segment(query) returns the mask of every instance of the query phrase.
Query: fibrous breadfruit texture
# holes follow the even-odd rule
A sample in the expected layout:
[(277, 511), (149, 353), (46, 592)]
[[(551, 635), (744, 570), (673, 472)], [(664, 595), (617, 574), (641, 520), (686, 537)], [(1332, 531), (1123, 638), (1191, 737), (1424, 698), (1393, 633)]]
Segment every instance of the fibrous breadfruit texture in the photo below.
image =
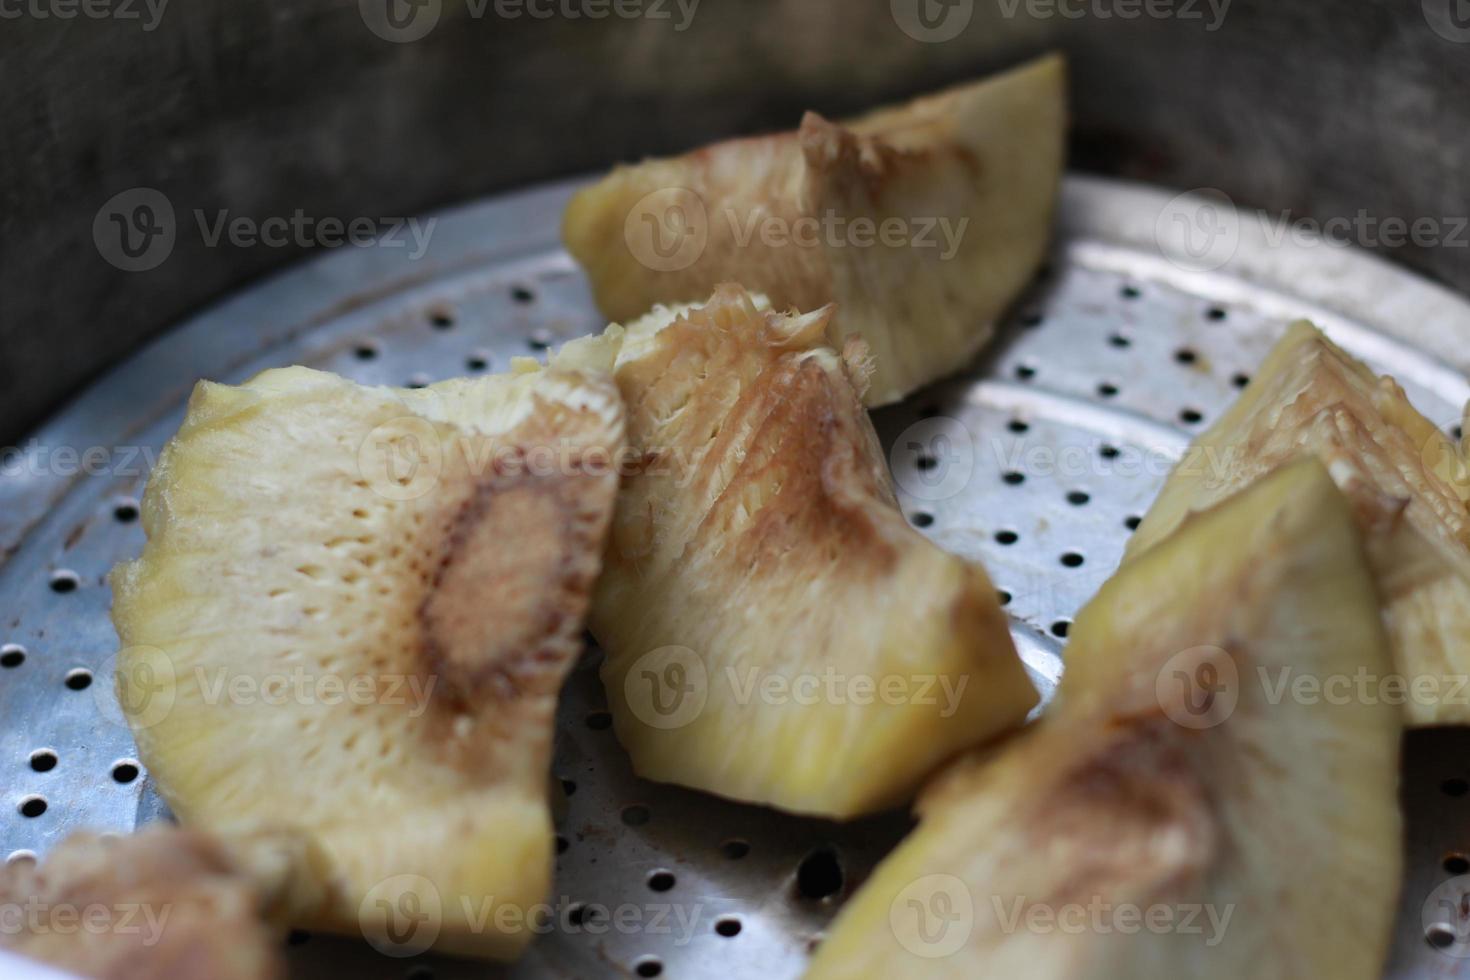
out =
[(0, 868), (0, 907), (9, 913), (0, 934), (0, 948), (96, 980), (180, 980), (189, 976), (214, 980), (275, 980), (286, 976), (283, 949), (284, 928), (272, 919), (300, 899), (290, 893), (309, 865), (302, 842), (287, 835), (268, 835), (237, 841), (235, 851), (198, 832), (155, 825), (130, 838), (104, 837), (77, 832), (55, 847), (40, 865), (22, 861)]
[(1318, 456), (1351, 502), (1365, 538), (1395, 653), (1397, 674), (1385, 681), (1385, 694), (1405, 705), (1410, 725), (1470, 723), (1470, 496), (1470, 477), (1454, 442), (1416, 411), (1393, 378), (1378, 377), (1307, 322), (1293, 323), (1236, 404), (1189, 449), (1131, 541), (1128, 555), (1137, 555), (1156, 545), (1187, 521), (1192, 512), (1210, 507), (1289, 461), (1308, 454)]
[[(995, 77), (875, 112), (844, 126), (808, 112), (798, 131), (727, 141), (678, 157), (624, 167), (572, 198), (563, 222), (566, 246), (588, 272), (601, 312), (615, 322), (639, 316), (656, 303), (702, 302), (719, 282), (735, 281), (769, 296), (776, 309), (814, 310), (833, 300), (840, 306), (842, 330), (863, 336), (875, 364), (866, 397), (870, 405), (890, 403), (926, 383), (960, 369), (993, 337), (997, 318), (1031, 278), (1044, 256), (1064, 162), (1066, 109), (1064, 63), (1054, 55)], [(828, 338), (839, 349), (845, 336)]]
[(267, 820), (314, 834), (328, 857), (330, 897), (308, 925), (389, 938), (401, 942), (493, 957), (513, 956), (531, 937), (527, 913), (549, 888), (553, 838), (546, 796), (553, 715), (559, 685), (575, 657), (617, 490), (617, 457), (625, 450), (621, 401), (609, 380), (569, 371), (535, 371), (409, 390), (362, 387), (331, 375), (295, 368), (267, 372), (238, 388), (202, 383), (150, 482), (142, 510), (148, 541), (143, 556), (114, 572), (119, 697), (159, 791), (185, 823), (224, 830)]
[(945, 756), (1021, 723), (1038, 698), (1013, 646), (995, 590), (981, 567), (943, 551), (910, 527), (898, 509), (884, 457), (858, 395), (865, 375), (859, 342), (842, 355), (824, 345), (833, 311), (786, 315), (763, 311), (743, 289), (725, 285), (702, 307), (658, 311), (627, 327), (568, 345), (553, 362), (611, 370), (627, 405), (630, 447), (643, 455), (643, 471), (624, 482), (590, 620), (607, 657), (602, 672), (617, 730), (640, 775), (806, 814), (847, 817), (901, 802)]
[(1076, 619), (1056, 700), (1034, 730), (994, 756), (958, 764), (925, 793), (920, 826), (879, 868), (842, 911), (812, 964), (808, 980), (893, 977), (928, 978), (1025, 977), (1029, 980), (1110, 980), (1140, 978), (1377, 980), (1382, 974), (1400, 882), (1400, 822), (1396, 798), (1401, 716), (1395, 707), (1374, 697), (1301, 696), (1300, 677), (1340, 691), (1330, 680), (1386, 670), (1391, 660), (1363, 550), (1348, 504), (1317, 460), (1307, 459), (1203, 515), (1158, 547), (1125, 566)]

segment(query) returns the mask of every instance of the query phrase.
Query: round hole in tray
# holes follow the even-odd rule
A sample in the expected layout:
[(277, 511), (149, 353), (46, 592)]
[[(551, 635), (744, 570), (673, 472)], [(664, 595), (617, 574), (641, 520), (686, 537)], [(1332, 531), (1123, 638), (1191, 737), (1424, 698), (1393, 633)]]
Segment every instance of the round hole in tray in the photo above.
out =
[(1457, 938), (1454, 926), (1448, 923), (1439, 922), (1431, 924), (1425, 928), (1425, 937), (1427, 942), (1437, 949), (1444, 949), (1454, 945)]
[(797, 871), (797, 890), (801, 897), (813, 900), (829, 899), (839, 894), (843, 889), (845, 874), (836, 850), (830, 846), (822, 846), (811, 851), (801, 862)]
[(39, 749), (32, 752), (29, 758), (29, 765), (32, 770), (39, 773), (45, 773), (54, 769), (58, 762), (58, 755), (52, 749)]

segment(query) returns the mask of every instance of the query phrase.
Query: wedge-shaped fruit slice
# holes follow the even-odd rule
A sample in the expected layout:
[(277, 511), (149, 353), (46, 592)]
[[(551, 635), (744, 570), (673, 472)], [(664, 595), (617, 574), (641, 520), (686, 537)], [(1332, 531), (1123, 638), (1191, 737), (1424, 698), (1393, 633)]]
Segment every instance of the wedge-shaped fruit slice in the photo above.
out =
[(1165, 486), (1130, 544), (1129, 555), (1141, 553), (1172, 533), (1194, 511), (1207, 508), (1290, 460), (1309, 453), (1320, 457), (1353, 504), (1382, 597), (1399, 675), (1390, 694), (1405, 704), (1411, 726), (1470, 722), (1470, 507), (1470, 478), (1453, 442), (1413, 408), (1393, 378), (1379, 378), (1304, 320), (1291, 326), (1236, 404), (1196, 442)]
[(1065, 71), (1060, 57), (1047, 57), (1011, 72), (881, 111), (842, 126), (808, 112), (798, 131), (719, 143), (680, 157), (621, 167), (571, 200), (562, 228), (569, 251), (587, 268), (601, 312), (616, 322), (639, 316), (656, 303), (701, 302), (719, 282), (734, 281), (769, 295), (776, 308), (810, 310), (837, 301), (844, 331), (860, 333), (871, 349), (875, 365), (867, 400), (871, 406), (895, 401), (914, 389), (963, 367), (994, 334), (996, 320), (1030, 279), (1044, 256), (1064, 161)]
[(1322, 978), (1374, 980), (1381, 976), (1400, 879), (1400, 821), (1395, 800), (1401, 715), (1379, 698), (1277, 696), (1280, 678), (1326, 678), (1387, 670), (1390, 659), (1361, 545), (1346, 502), (1318, 462), (1309, 459), (1212, 511), (1112, 579), (1077, 619), (1056, 701), (1035, 730), (994, 757), (957, 765), (925, 795), (920, 826), (880, 867), (840, 915), (813, 962), (808, 978), (906, 977), (1149, 978)]
[(8, 913), (0, 935), (0, 948), (83, 976), (108, 980), (179, 980), (186, 977), (207, 977), (213, 980), (272, 980), (286, 976), (282, 947), (285, 929), (268, 923), (274, 914), (296, 901), (290, 894), (295, 876), (309, 868), (303, 843), (286, 834), (277, 841), (262, 837), (237, 841), (232, 849), (201, 833), (156, 825), (128, 838), (101, 837), (84, 831), (72, 835), (56, 847), (40, 865), (25, 861), (0, 868), (0, 908)]
[(296, 368), (266, 372), (238, 389), (204, 382), (195, 392), (184, 426), (160, 459), (144, 501), (146, 551), (114, 574), (114, 617), (124, 648), (118, 660), (119, 696), (159, 790), (183, 821), (209, 828), (281, 820), (317, 836), (330, 861), (331, 898), (313, 925), (415, 944), (496, 957), (514, 955), (530, 938), (528, 910), (549, 888), (553, 841), (547, 798), (549, 747), (558, 686), (575, 656), (617, 493), (616, 457), (625, 448), (621, 403), (610, 380), (568, 371), (535, 371), (409, 390), (361, 387), (331, 375)]
[(763, 312), (743, 290), (726, 285), (703, 307), (663, 312), (564, 349), (558, 362), (611, 368), (628, 407), (629, 442), (644, 458), (644, 470), (624, 484), (594, 605), (591, 628), (608, 654), (602, 671), (618, 735), (641, 775), (803, 813), (847, 817), (899, 802), (947, 755), (1021, 723), (1038, 698), (1013, 647), (994, 589), (981, 567), (944, 552), (910, 527), (896, 506), (885, 459), (858, 395), (865, 372), (857, 342), (842, 356), (822, 344), (833, 316), (830, 308), (799, 316)]

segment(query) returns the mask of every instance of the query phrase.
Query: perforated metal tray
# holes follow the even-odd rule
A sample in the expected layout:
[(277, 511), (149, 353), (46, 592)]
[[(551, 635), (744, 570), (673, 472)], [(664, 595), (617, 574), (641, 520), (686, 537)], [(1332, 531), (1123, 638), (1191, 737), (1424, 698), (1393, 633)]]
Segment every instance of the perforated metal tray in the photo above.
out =
[[(1033, 673), (1048, 690), (1064, 664), (1066, 623), (1117, 565), (1132, 522), (1147, 509), (1174, 457), (1232, 400), (1288, 319), (1309, 315), (1349, 348), (1400, 378), (1422, 410), (1452, 428), (1470, 391), (1470, 308), (1460, 297), (1355, 251), (1276, 232), (1213, 201), (1087, 178), (1068, 180), (1055, 256), (991, 352), (965, 373), (877, 416), (910, 518), (946, 548), (984, 560), (1007, 595), (1016, 638)], [(574, 184), (561, 184), (468, 207), (440, 218), (426, 255), (414, 261), (402, 249), (364, 248), (330, 254), (228, 300), (141, 352), (5, 458), (0, 489), (0, 856), (24, 861), (79, 826), (125, 831), (162, 813), (111, 696), (107, 569), (143, 545), (135, 510), (152, 456), (178, 425), (187, 393), (198, 376), (234, 382), (270, 366), (301, 362), (369, 383), (402, 385), (503, 368), (509, 359), (601, 328), (585, 283), (555, 238), (561, 209)], [(902, 813), (840, 827), (636, 780), (605, 721), (593, 650), (567, 684), (554, 766), (568, 793), (550, 931), (512, 968), (425, 957), (393, 960), (348, 939), (295, 935), (291, 953), (297, 975), (365, 977), (795, 977), (841, 902), (910, 825)], [(1417, 732), (1406, 739), (1403, 799), (1409, 817), (1408, 868), (1390, 977), (1470, 976), (1470, 933), (1438, 948), (1425, 937), (1440, 922), (1441, 898), (1462, 895), (1470, 841), (1470, 741), (1463, 731)], [(942, 469), (918, 461), (940, 432), (951, 435)]]

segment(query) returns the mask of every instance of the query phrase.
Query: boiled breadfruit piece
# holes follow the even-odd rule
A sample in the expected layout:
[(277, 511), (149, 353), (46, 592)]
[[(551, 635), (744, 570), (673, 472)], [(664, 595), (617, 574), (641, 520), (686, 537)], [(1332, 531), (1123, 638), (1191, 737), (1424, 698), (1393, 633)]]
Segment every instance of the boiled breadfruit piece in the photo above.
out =
[(1147, 551), (1188, 521), (1192, 513), (1210, 507), (1287, 462), (1309, 454), (1319, 457), (1350, 502), (1364, 536), (1395, 654), (1396, 672), (1383, 682), (1384, 695), (1404, 705), (1410, 726), (1470, 723), (1470, 469), (1451, 440), (1412, 406), (1393, 378), (1378, 376), (1303, 320), (1290, 327), (1236, 404), (1196, 441), (1171, 476), (1130, 543), (1129, 556)]
[(197, 977), (219, 980), (284, 980), (284, 916), (296, 906), (320, 901), (310, 876), (313, 856), (306, 842), (289, 834), (261, 834), (225, 843), (198, 832), (157, 824), (130, 837), (102, 836), (85, 831), (74, 833), (54, 848), (40, 864), (16, 861), (0, 868), (0, 908), (7, 912), (0, 934), (0, 949), (96, 980), (180, 980)]
[(624, 482), (590, 622), (607, 656), (602, 671), (617, 734), (642, 776), (801, 813), (843, 818), (901, 803), (946, 756), (1021, 724), (1038, 697), (1014, 648), (995, 589), (981, 566), (947, 553), (910, 527), (897, 505), (884, 455), (859, 396), (867, 373), (859, 341), (841, 354), (824, 345), (834, 319), (831, 308), (791, 315), (770, 312), (738, 286), (724, 286), (703, 306), (663, 311), (565, 347), (552, 363), (611, 371), (627, 405), (630, 447), (642, 457), (642, 470)]
[(531, 938), (530, 910), (549, 890), (554, 842), (547, 795), (553, 716), (560, 682), (581, 649), (582, 624), (612, 515), (625, 436), (620, 398), (607, 378), (524, 367), (512, 375), (446, 382), (420, 390), (373, 389), (305, 368), (267, 371), (238, 388), (203, 382), (150, 481), (142, 512), (148, 541), (141, 558), (114, 571), (114, 618), (123, 647), (116, 670), (119, 698), (159, 791), (184, 823), (216, 830), (279, 822), (313, 835), (326, 855), (329, 898), (305, 925), (475, 955), (513, 957)]
[[(1400, 885), (1400, 822), (1396, 792), (1402, 719), (1396, 706), (1330, 683), (1390, 669), (1390, 654), (1354, 514), (1319, 461), (1307, 459), (1198, 517), (1176, 535), (1122, 568), (1076, 619), (1056, 700), (1034, 730), (990, 756), (956, 765), (925, 794), (919, 828), (888, 857), (842, 911), (813, 961), (807, 979), (1025, 977), (1029, 980), (1220, 980), (1377, 979), (1382, 976)], [(1310, 697), (1299, 677), (1324, 685)]]
[[(1032, 278), (1045, 254), (1065, 158), (1066, 99), (1064, 62), (1052, 55), (1005, 73), (838, 124), (808, 112), (797, 131), (717, 143), (684, 156), (621, 167), (572, 198), (563, 221), (566, 247), (587, 271), (601, 312), (615, 322), (637, 317), (658, 303), (702, 302), (720, 282), (735, 281), (769, 296), (777, 309), (814, 310), (834, 300), (840, 306), (842, 331), (861, 334), (872, 352), (874, 366), (866, 396), (869, 405), (885, 404), (965, 366), (995, 333), (997, 319)], [(846, 336), (828, 338), (839, 349)]]

